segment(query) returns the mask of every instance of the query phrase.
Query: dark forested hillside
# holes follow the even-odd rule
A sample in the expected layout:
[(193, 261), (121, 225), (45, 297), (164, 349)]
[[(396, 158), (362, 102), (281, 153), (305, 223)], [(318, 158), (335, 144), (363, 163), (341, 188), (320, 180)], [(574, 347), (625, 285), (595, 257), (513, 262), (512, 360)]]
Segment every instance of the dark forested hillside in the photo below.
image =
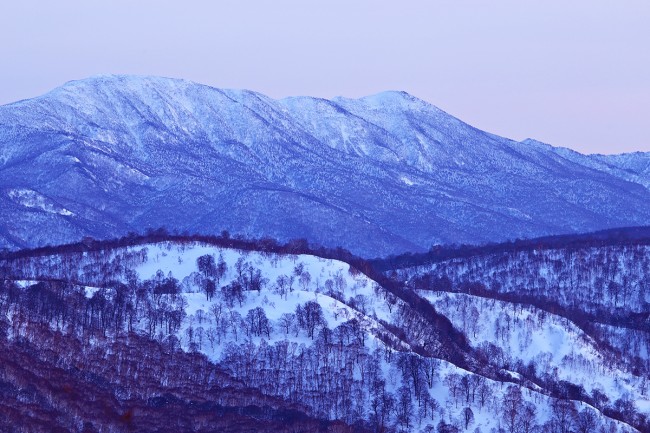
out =
[(271, 432), (339, 432), (363, 431), (338, 422), (328, 422), (306, 415), (304, 406), (265, 396), (260, 391), (246, 387), (199, 354), (186, 353), (172, 345), (159, 343), (133, 333), (120, 337), (70, 333), (53, 330), (37, 318), (32, 321), (29, 310), (23, 310), (9, 324), (4, 318), (1, 323), (0, 380), (0, 430), (10, 432), (125, 432), (129, 431), (150, 432), (239, 432), (248, 431)]
[(246, 241), (225, 236), (214, 238), (170, 237), (161, 231), (146, 236), (6, 253), (0, 259), (0, 337), (3, 347), (0, 381), (1, 407), (8, 415), (1, 428), (19, 431), (48, 431), (48, 426), (65, 431), (229, 431), (520, 432), (648, 432), (648, 368), (647, 247), (643, 242), (579, 247), (575, 243), (513, 252), (493, 248), (490, 253), (450, 259), (381, 274), (367, 263), (342, 250), (309, 251), (305, 242)]

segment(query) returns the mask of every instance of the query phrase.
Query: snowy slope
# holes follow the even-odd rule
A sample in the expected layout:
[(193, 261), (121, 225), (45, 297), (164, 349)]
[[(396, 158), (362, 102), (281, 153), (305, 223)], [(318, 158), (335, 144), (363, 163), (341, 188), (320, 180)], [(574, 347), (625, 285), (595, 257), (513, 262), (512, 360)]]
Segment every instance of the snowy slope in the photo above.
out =
[(533, 377), (536, 383), (554, 381), (564, 387), (564, 392), (574, 398), (581, 395), (600, 407), (627, 407), (646, 414), (650, 405), (647, 391), (648, 373), (648, 312), (650, 264), (647, 239), (627, 242), (614, 237), (607, 240), (586, 234), (581, 243), (570, 239), (558, 241), (552, 246), (532, 243), (528, 245), (506, 244), (447, 259), (437, 259), (432, 255), (426, 264), (398, 269), (394, 274), (428, 300), (470, 339), (472, 345), (486, 361), (526, 377)]
[[(187, 301), (186, 313), (194, 316), (199, 309), (208, 315), (212, 304), (223, 301), (218, 297), (210, 302), (199, 286), (192, 281), (192, 273), (197, 271), (197, 258), (206, 254), (223, 258), (229, 269), (220, 281), (221, 286), (228, 285), (237, 279), (236, 264), (240, 258), (260, 271), (266, 281), (265, 290), (245, 292), (245, 299), (242, 305), (235, 304), (230, 310), (238, 312), (244, 317), (249, 310), (262, 306), (271, 322), (276, 323), (283, 313), (293, 313), (299, 304), (314, 301), (321, 305), (328, 328), (332, 329), (346, 321), (355, 318), (363, 323), (366, 330), (372, 335), (374, 329), (383, 328), (378, 319), (390, 321), (390, 314), (385, 305), (379, 301), (375, 293), (376, 283), (364, 275), (350, 272), (350, 266), (345, 263), (309, 255), (279, 256), (229, 249), (218, 250), (211, 246), (195, 245), (179, 249), (162, 244), (146, 246), (147, 261), (134, 269), (142, 280), (153, 278), (158, 271), (184, 282), (185, 297)], [(363, 297), (366, 301), (363, 314), (341, 301), (323, 293), (330, 284), (334, 282), (340, 287), (344, 300), (356, 297)], [(280, 276), (294, 279), (288, 294), (283, 295), (272, 289)], [(305, 273), (309, 273), (309, 282), (301, 282), (295, 271), (297, 266)], [(266, 338), (270, 342), (290, 337), (278, 331), (273, 334), (274, 338)], [(291, 340), (301, 343), (308, 343), (308, 339), (302, 335)], [(214, 359), (218, 359), (218, 353), (207, 349), (205, 353)]]
[(590, 395), (596, 390), (615, 400), (626, 396), (634, 400), (639, 408), (646, 408), (650, 403), (650, 399), (641, 391), (643, 378), (633, 375), (622, 366), (605, 357), (595, 342), (574, 324), (564, 318), (530, 307), (463, 294), (441, 293), (423, 291), (419, 293), (433, 303), (436, 308), (450, 318), (454, 324), (471, 336), (473, 344), (476, 348), (489, 342), (503, 351), (505, 364), (513, 365), (517, 362), (532, 366), (539, 371), (551, 374), (557, 378), (580, 386)]
[(305, 238), (314, 243), (332, 247), (342, 246), (367, 257), (427, 249), (434, 243), (473, 243), (650, 223), (650, 192), (646, 189), (647, 173), (640, 169), (629, 175), (627, 166), (613, 170), (584, 155), (556, 152), (552, 147), (533, 142), (520, 143), (479, 131), (430, 104), (402, 92), (386, 92), (357, 100), (337, 98), (330, 101), (305, 97), (274, 100), (251, 91), (217, 89), (185, 81), (152, 77), (102, 76), (68, 83), (40, 97), (0, 107), (0, 245), (11, 247), (53, 244), (89, 236), (104, 238), (165, 226), (170, 230), (216, 234), (225, 230), (248, 237)]

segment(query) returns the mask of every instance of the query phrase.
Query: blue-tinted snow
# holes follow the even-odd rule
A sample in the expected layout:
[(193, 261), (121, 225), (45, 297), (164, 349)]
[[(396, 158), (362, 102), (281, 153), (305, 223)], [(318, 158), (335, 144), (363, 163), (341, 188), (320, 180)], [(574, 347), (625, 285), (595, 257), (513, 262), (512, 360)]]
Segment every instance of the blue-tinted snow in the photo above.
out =
[[(329, 247), (343, 246), (365, 257), (424, 250), (437, 243), (474, 243), (626, 226), (650, 224), (650, 197), (646, 154), (615, 157), (585, 156), (532, 141), (517, 142), (480, 131), (437, 108), (404, 92), (386, 92), (360, 99), (299, 97), (276, 100), (247, 90), (221, 90), (181, 80), (152, 77), (102, 76), (68, 83), (40, 97), (0, 107), (0, 246), (19, 247), (78, 240), (87, 235), (105, 238), (162, 226), (173, 230), (213, 234), (224, 230), (250, 237), (303, 238)], [(16, 198), (17, 191), (30, 190), (47, 208)]]

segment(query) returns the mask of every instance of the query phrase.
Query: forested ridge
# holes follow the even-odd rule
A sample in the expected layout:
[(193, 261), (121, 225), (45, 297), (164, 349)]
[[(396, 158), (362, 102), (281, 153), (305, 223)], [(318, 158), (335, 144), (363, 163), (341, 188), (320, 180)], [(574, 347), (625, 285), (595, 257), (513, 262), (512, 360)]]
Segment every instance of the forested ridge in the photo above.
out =
[(558, 248), (569, 250), (574, 250), (589, 247), (624, 246), (650, 245), (650, 227), (644, 226), (636, 226), (611, 229), (588, 233), (547, 236), (529, 239), (517, 239), (512, 241), (479, 245), (464, 244), (458, 245), (433, 245), (427, 252), (419, 253), (407, 253), (374, 259), (370, 261), (374, 268), (383, 272), (426, 265), (452, 259), (463, 259), (475, 256), (483, 256), (501, 253), (511, 253)]

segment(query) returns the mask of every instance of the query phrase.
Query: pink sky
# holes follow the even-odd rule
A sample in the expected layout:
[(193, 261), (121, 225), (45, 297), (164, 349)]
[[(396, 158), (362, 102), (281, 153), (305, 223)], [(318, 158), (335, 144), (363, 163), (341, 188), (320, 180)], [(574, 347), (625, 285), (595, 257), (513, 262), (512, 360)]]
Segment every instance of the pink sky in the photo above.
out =
[(558, 146), (569, 147), (585, 153), (613, 153), (650, 150), (650, 2), (645, 0), (503, 1), (468, 1), (276, 0), (182, 1), (152, 0), (96, 2), (81, 0), (51, 2), (24, 0), (0, 5), (0, 104), (36, 96), (67, 81), (97, 74), (117, 73), (179, 77), (218, 87), (252, 89), (276, 98), (293, 95), (359, 97), (385, 90), (406, 90), (481, 129), (518, 140), (530, 137)]

